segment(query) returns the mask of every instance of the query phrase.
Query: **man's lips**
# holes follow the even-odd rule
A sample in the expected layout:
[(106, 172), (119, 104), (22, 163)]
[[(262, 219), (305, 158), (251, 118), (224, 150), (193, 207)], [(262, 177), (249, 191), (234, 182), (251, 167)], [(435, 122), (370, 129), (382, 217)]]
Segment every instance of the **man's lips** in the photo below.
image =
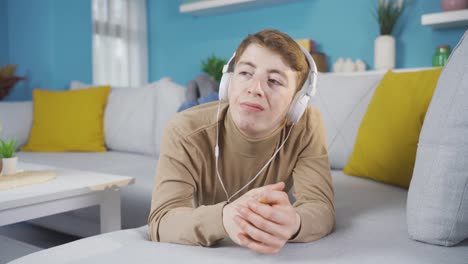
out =
[(264, 109), (260, 104), (245, 102), (244, 102), (240, 104), (241, 107), (247, 110), (252, 111), (259, 112), (264, 110)]

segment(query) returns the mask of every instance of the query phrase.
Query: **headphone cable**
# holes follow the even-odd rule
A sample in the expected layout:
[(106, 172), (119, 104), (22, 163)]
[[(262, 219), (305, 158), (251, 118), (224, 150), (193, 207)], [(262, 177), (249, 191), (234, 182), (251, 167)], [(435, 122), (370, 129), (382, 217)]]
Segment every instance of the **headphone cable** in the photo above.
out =
[(260, 174), (264, 171), (274, 158), (283, 147), (289, 137), (293, 127), (294, 127), (295, 123), (292, 123), (292, 124), (286, 137), (283, 141), (281, 145), (276, 149), (274, 154), (272, 156), (268, 161), (255, 176), (255, 177), (250, 180), (249, 182), (236, 192), (230, 196), (229, 196), (219, 173), (218, 165), (219, 149), (218, 141), (219, 139), (219, 122), (220, 104), (220, 100), (218, 104), (217, 117), (217, 128), (216, 130), (217, 134), (216, 138), (215, 155), (216, 159), (215, 164), (217, 176), (220, 182), (227, 199), (227, 203), (230, 203), (232, 198), (234, 197), (250, 185), (253, 181), (257, 179)]

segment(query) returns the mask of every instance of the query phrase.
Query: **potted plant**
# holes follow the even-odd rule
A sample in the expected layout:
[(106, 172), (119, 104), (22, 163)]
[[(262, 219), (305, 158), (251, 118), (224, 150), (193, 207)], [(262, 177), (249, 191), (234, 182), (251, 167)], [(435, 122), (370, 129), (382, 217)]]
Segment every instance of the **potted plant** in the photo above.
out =
[(17, 161), (18, 158), (15, 156), (15, 152), (17, 147), (16, 140), (14, 139), (7, 141), (0, 139), (0, 155), (2, 162), (2, 168), (0, 172), (0, 173), (4, 175), (8, 175), (16, 173)]
[(395, 39), (392, 34), (394, 30), (395, 24), (405, 8), (405, 4), (404, 0), (379, 0), (378, 5), (376, 17), (379, 25), (380, 31), (380, 36), (376, 38), (374, 45), (374, 68), (378, 70), (384, 70), (393, 69), (395, 66)]
[(16, 70), (17, 66), (15, 65), (6, 65), (0, 68), (0, 100), (1, 100), (9, 94), (16, 84), (18, 82), (25, 79), (24, 77), (20, 77), (15, 75)]
[(222, 75), (222, 70), (223, 66), (228, 62), (226, 60), (213, 55), (209, 57), (204, 61), (202, 61), (202, 71), (208, 74), (212, 78), (219, 83), (221, 79)]
[[(15, 153), (17, 146), (15, 138), (8, 141), (7, 141), (0, 139), (0, 175), (4, 174), (5, 175), (13, 174), (16, 173), (17, 157), (16, 158)], [(0, 133), (2, 130), (2, 125), (0, 121)]]

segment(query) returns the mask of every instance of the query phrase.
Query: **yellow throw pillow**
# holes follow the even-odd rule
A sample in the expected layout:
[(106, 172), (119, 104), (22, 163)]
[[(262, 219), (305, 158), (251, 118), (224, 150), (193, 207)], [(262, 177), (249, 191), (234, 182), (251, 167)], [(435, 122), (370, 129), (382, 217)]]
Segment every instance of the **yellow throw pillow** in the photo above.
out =
[(55, 91), (35, 89), (33, 92), (33, 123), (28, 142), (21, 150), (28, 151), (58, 152), (67, 151), (106, 151), (104, 140), (104, 127), (103, 120), (105, 107), (110, 90), (110, 86), (95, 87), (97, 88), (66, 91)]
[(364, 177), (406, 188), (409, 186), (414, 166), (418, 141), (425, 115), (433, 94), (442, 68), (421, 71), (397, 73), (390, 71), (386, 73), (376, 90), (360, 125), (353, 151), (343, 171), (347, 174)]

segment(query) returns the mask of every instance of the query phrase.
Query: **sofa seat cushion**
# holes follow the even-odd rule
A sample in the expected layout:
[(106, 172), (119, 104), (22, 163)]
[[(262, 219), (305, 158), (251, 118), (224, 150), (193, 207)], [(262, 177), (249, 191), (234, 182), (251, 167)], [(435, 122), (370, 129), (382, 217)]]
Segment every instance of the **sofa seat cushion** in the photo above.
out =
[[(133, 177), (136, 180), (134, 184), (121, 189), (122, 221), (123, 228), (137, 227), (146, 224), (149, 213), (154, 179), (157, 162), (157, 157), (129, 153), (108, 151), (109, 152), (83, 152), (51, 153), (43, 152), (18, 152), (19, 160), (23, 162), (34, 163), (59, 167), (93, 171)], [(85, 209), (74, 211), (73, 214), (94, 222), (99, 223), (99, 207), (91, 207)], [(43, 223), (49, 221), (53, 216), (51, 216)]]
[(416, 242), (407, 237), (405, 214), (406, 190), (365, 179), (346, 176), (340, 171), (332, 171), (336, 196), (336, 211), (337, 223), (335, 232), (320, 240), (309, 243), (288, 243), (277, 255), (261, 255), (235, 245), (227, 238), (214, 248), (208, 248), (153, 242), (149, 241), (147, 226), (109, 233), (84, 239), (36, 253), (16, 260), (11, 264), (43, 263), (156, 263), (253, 263), (331, 263), (335, 264), (372, 263), (465, 263), (468, 258), (468, 240), (454, 248), (439, 247)]

